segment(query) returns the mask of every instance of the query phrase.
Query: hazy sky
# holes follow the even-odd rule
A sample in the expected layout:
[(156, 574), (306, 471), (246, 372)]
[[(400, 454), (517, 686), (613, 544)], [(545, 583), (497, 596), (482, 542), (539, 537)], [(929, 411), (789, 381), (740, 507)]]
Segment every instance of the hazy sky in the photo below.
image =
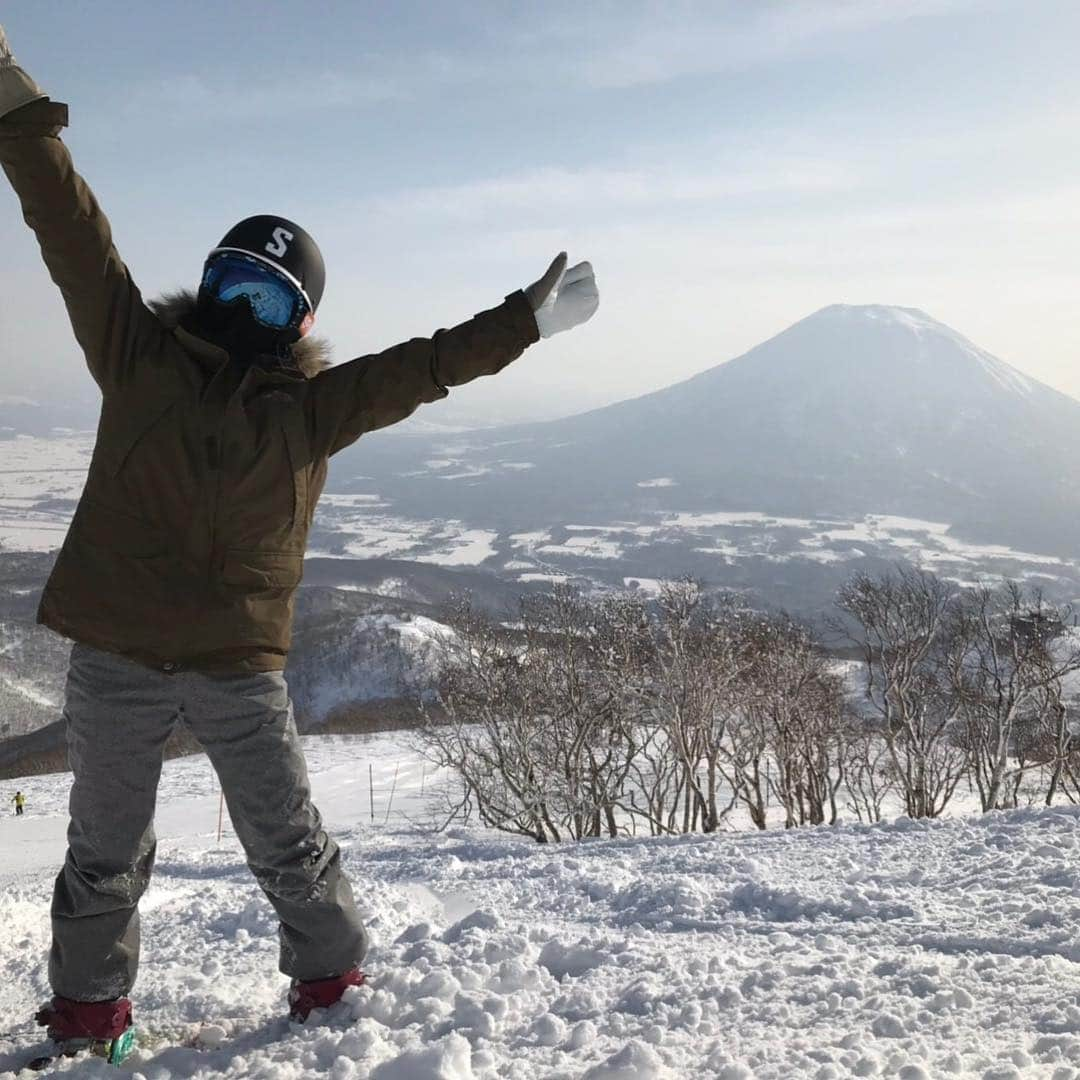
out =
[[(1026, 372), (1080, 397), (1080, 64), (1080, 5), (1070, 0), (880, 0), (772, 2), (445, 2), (61, 2), (4, 0), (0, 15), (19, 60), (54, 97), (72, 106), (67, 141), (113, 223), (117, 243), (145, 294), (197, 281), (204, 256), (230, 224), (251, 213), (278, 211), (314, 233), (326, 255), (329, 282), (318, 320), (343, 360), (455, 322), (536, 278), (559, 248), (594, 262), (601, 290), (601, 311), (587, 327), (538, 346), (504, 375), (460, 391), (470, 409), (512, 418), (572, 411), (657, 388), (724, 361), (829, 303), (888, 303), (922, 308)], [(0, 394), (68, 393), (87, 386), (60, 302), (5, 184), (0, 190)]]

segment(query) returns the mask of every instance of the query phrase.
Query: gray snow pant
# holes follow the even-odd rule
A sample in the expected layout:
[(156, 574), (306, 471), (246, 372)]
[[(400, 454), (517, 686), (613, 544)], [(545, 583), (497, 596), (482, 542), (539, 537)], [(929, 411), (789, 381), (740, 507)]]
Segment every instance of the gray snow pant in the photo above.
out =
[(150, 879), (155, 853), (153, 819), (164, 744), (176, 724), (183, 721), (205, 749), (219, 777), (234, 826), (255, 877), (276, 910), (280, 923), (280, 970), (298, 980), (313, 980), (337, 975), (360, 963), (366, 950), (366, 935), (348, 883), (340, 870), (338, 846), (323, 831), (320, 815), (312, 804), (305, 762), (297, 737), (285, 679), (280, 672), (245, 675), (167, 674), (80, 644), (72, 648), (65, 707), (70, 765), (74, 775), (70, 798), (69, 851), (55, 887), (52, 909), (53, 942), (48, 971), (55, 994), (84, 1002), (127, 996), (136, 978), (139, 954), (138, 902)]

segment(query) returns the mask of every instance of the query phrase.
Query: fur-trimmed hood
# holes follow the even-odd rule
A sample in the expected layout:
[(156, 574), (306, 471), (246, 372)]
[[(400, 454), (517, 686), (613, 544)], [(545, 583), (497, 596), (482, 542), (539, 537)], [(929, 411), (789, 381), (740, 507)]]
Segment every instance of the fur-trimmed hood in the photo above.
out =
[[(172, 330), (185, 323), (195, 314), (197, 303), (197, 293), (189, 288), (165, 293), (148, 303), (148, 307), (166, 328)], [(316, 335), (308, 335), (289, 346), (289, 354), (297, 369), (309, 380), (330, 366), (331, 348), (326, 338)]]

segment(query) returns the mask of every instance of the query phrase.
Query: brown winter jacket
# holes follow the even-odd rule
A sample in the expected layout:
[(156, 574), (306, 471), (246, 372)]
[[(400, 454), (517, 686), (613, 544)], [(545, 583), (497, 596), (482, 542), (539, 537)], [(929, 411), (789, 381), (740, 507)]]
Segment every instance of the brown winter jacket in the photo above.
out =
[(67, 637), (165, 670), (262, 671), (282, 669), (289, 649), (294, 595), (301, 578), (307, 535), (331, 456), (365, 433), (407, 418), (420, 404), (446, 397), (447, 388), (499, 371), (539, 337), (531, 306), (519, 291), (501, 305), (451, 329), (325, 369), (315, 344), (301, 343), (289, 364), (269, 369), (247, 366), (178, 325), (191, 297), (147, 306), (112, 243), (109, 225), (57, 134), (66, 123), (66, 107), (42, 99), (0, 118), (0, 162), (37, 237), (47, 268), (61, 291), (75, 334), (104, 397), (97, 439), (83, 495), (41, 600), (38, 620)]

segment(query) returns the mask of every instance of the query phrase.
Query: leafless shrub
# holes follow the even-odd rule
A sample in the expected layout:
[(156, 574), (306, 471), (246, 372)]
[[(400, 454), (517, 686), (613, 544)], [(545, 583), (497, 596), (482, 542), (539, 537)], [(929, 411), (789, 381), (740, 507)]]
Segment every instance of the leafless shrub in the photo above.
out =
[(877, 578), (858, 573), (839, 590), (837, 605), (850, 621), (840, 626), (862, 654), (865, 678), (864, 704), (878, 722), (907, 815), (916, 818), (936, 817), (943, 811), (965, 774), (967, 755), (951, 738), (956, 705), (943, 669), (948, 617), (954, 589), (933, 575), (917, 569), (902, 568)]
[(569, 588), (559, 588), (548, 594), (523, 600), (512, 638), (497, 621), (461, 603), (448, 619), (454, 636), (447, 639), (439, 694), (446, 720), (429, 719), (421, 731), (427, 754), (439, 765), (448, 766), (462, 778), (465, 800), (485, 824), (545, 842), (617, 834), (625, 828), (618, 811), (631, 807), (626, 790), (647, 735), (627, 720), (633, 696), (619, 692), (608, 671), (635, 657), (634, 636), (639, 633), (623, 608), (588, 601)]
[(843, 743), (844, 765), (843, 785), (847, 798), (845, 806), (861, 821), (870, 823), (882, 820), (886, 802), (897, 790), (897, 777), (886, 740), (877, 724), (860, 716), (848, 713)]
[(674, 782), (677, 798), (670, 806), (681, 804), (680, 832), (714, 832), (735, 803), (734, 795), (724, 799), (723, 764), (727, 757), (728, 732), (745, 658), (738, 614), (730, 604), (707, 597), (697, 582), (685, 580), (664, 585), (659, 598), (648, 707), (654, 726), (662, 732), (675, 762)]
[(960, 593), (952, 602), (946, 624), (946, 670), (958, 719), (956, 741), (967, 751), (968, 767), (983, 810), (1016, 807), (1028, 771), (1049, 761), (1054, 766), (1068, 746), (1063, 742), (1061, 692), (1062, 680), (1080, 668), (1080, 650), (1073, 639), (1064, 633), (1064, 612), (1046, 602), (1040, 592), (1010, 581), (996, 588), (981, 587)]
[(545, 788), (543, 705), (533, 694), (534, 681), (529, 677), (527, 652), (509, 645), (497, 622), (464, 601), (456, 605), (447, 618), (454, 635), (444, 640), (440, 697), (446, 719), (428, 716), (420, 731), (422, 745), (434, 765), (451, 769), (462, 780), (462, 801), (450, 813), (468, 808), (487, 826), (504, 831), (531, 836), (539, 842), (561, 839), (561, 832), (552, 817)]
[(502, 623), (462, 602), (450, 614), (437, 704), (421, 731), (426, 754), (461, 779), (462, 796), (452, 811), (475, 813), (484, 824), (546, 842), (647, 831), (653, 835), (716, 831), (738, 805), (761, 830), (779, 813), (786, 827), (835, 823), (843, 810), (872, 823), (898, 802), (911, 817), (939, 816), (966, 779), (986, 809), (1063, 796), (1080, 802), (1080, 745), (1072, 733), (1065, 681), (1080, 668), (1078, 639), (1064, 630), (1064, 613), (1016, 585), (961, 592), (923, 571), (900, 569), (876, 578), (856, 574), (837, 596), (843, 619), (834, 620), (861, 658), (860, 692), (853, 697), (848, 681), (808, 627), (784, 615), (752, 614), (690, 580), (667, 583), (652, 600), (635, 593), (591, 598), (564, 586), (522, 601), (512, 623)]

